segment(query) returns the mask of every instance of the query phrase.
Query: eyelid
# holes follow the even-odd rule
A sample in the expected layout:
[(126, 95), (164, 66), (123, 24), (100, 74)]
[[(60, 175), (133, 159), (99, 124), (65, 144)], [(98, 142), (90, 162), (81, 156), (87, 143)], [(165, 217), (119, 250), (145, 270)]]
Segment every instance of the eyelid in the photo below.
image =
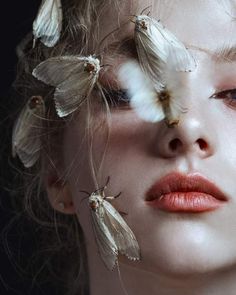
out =
[(232, 88), (220, 90), (216, 92), (211, 96), (209, 97), (212, 98), (221, 98), (216, 96), (220, 96), (218, 95), (222, 94), (220, 95), (224, 94), (228, 94), (230, 92), (236, 92), (236, 87), (234, 88)]
[(127, 93), (127, 90), (123, 89), (104, 89), (104, 94), (107, 101), (111, 108), (118, 109), (130, 109), (130, 99)]

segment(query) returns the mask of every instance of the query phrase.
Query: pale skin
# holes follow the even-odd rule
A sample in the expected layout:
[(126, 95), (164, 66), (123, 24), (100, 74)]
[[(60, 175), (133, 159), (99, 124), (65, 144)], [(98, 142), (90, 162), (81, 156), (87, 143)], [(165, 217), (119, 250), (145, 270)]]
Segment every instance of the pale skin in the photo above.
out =
[[(119, 260), (120, 271), (127, 293), (131, 295), (183, 295), (206, 295), (210, 294), (221, 295), (234, 295), (236, 288), (236, 178), (236, 102), (230, 106), (227, 99), (209, 98), (214, 94), (224, 90), (236, 88), (236, 62), (217, 61), (213, 54), (226, 45), (233, 47), (236, 43), (236, 22), (232, 20), (232, 16), (216, 1), (181, 0), (176, 1), (154, 1), (151, 11), (151, 16), (162, 21), (181, 41), (189, 47), (197, 62), (197, 69), (189, 74), (183, 74), (184, 97), (183, 102), (188, 111), (181, 116), (180, 123), (174, 128), (167, 128), (163, 122), (154, 124), (142, 121), (133, 110), (113, 110), (111, 118), (111, 131), (103, 167), (99, 176), (99, 184), (104, 185), (108, 175), (112, 178), (107, 191), (108, 195), (123, 194), (112, 203), (119, 210), (127, 213), (124, 218), (134, 232), (140, 245), (142, 258), (140, 262), (131, 262), (124, 258)], [(124, 294), (117, 271), (110, 272), (105, 267), (99, 256), (92, 228), (88, 202), (81, 200), (86, 196), (79, 191), (86, 190), (91, 192), (95, 189), (90, 170), (86, 141), (81, 141), (84, 135), (85, 120), (82, 111), (79, 118), (72, 121), (66, 127), (63, 144), (63, 159), (58, 160), (58, 172), (49, 168), (46, 177), (47, 189), (50, 201), (54, 208), (68, 214), (78, 214), (79, 221), (84, 231), (87, 245), (91, 295), (109, 294), (118, 295)], [(168, 214), (148, 207), (145, 203), (145, 193), (155, 181), (175, 170), (185, 174), (198, 173), (215, 183), (228, 197), (228, 202), (218, 210), (204, 214)], [(128, 14), (138, 14), (151, 3), (147, 1), (127, 1), (128, 8), (121, 13), (121, 20), (125, 21)], [(99, 163), (104, 147), (104, 129), (97, 127), (94, 140), (95, 162)], [(114, 12), (106, 14), (106, 25), (101, 25), (101, 38), (114, 28)], [(120, 37), (129, 36), (132, 29), (132, 23), (124, 28)], [(62, 187), (61, 182), (50, 181), (65, 175), (66, 185)], [(174, 147), (170, 144), (175, 138), (179, 144)], [(65, 204), (63, 211), (58, 204), (58, 200)], [(168, 9), (163, 5), (168, 3)]]

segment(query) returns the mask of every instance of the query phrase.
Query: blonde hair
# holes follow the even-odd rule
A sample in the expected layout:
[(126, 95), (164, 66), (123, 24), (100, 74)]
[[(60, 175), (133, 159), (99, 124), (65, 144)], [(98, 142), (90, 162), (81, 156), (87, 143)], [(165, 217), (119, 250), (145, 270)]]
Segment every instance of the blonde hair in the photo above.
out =
[[(51, 207), (42, 183), (42, 175), (45, 169), (43, 164), (46, 160), (53, 162), (58, 155), (61, 138), (66, 120), (58, 118), (52, 98), (54, 89), (35, 79), (32, 75), (32, 71), (38, 64), (46, 59), (54, 56), (71, 55), (80, 55), (85, 56), (95, 53), (99, 53), (99, 21), (100, 17), (108, 5), (114, 5), (118, 9), (118, 0), (62, 0), (63, 16), (63, 28), (60, 40), (56, 46), (52, 48), (47, 48), (37, 40), (35, 48), (32, 48), (33, 37), (31, 33), (26, 36), (19, 45), (17, 49), (17, 53), (19, 60), (16, 79), (13, 86), (20, 98), (20, 102), (19, 111), (30, 97), (36, 95), (41, 95), (46, 102), (46, 120), (44, 120), (43, 143), (42, 155), (40, 160), (35, 166), (19, 173), (18, 167), (17, 172), (20, 177), (22, 186), (16, 197), (22, 196), (24, 200), (22, 208), (22, 213), (27, 212), (40, 226), (41, 237), (40, 240), (42, 244), (41, 251), (45, 260), (50, 261), (40, 266), (36, 263), (37, 270), (37, 276), (48, 269), (51, 275), (65, 284), (65, 289), (68, 295), (81, 294), (88, 294), (89, 291), (86, 252), (82, 230), (75, 216), (73, 217), (56, 213)], [(78, 261), (77, 265), (74, 261)]]

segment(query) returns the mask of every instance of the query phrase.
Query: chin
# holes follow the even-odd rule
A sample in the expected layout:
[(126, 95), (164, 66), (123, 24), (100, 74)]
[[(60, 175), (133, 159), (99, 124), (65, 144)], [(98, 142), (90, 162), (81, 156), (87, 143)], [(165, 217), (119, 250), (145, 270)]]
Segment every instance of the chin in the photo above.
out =
[(223, 239), (215, 233), (211, 232), (205, 228), (193, 227), (186, 226), (181, 228), (172, 227), (169, 231), (165, 229), (165, 233), (159, 229), (161, 231), (157, 231), (156, 236), (149, 235), (146, 239), (142, 239), (140, 246), (142, 258), (141, 263), (136, 266), (150, 272), (175, 277), (198, 275), (224, 270), (236, 263), (236, 247), (232, 248), (232, 241), (227, 245)]

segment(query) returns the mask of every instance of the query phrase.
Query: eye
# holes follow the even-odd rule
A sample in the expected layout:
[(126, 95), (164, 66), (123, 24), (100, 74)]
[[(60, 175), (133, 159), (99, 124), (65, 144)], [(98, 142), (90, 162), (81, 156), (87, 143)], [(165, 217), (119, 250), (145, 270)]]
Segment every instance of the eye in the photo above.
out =
[(211, 96), (211, 98), (220, 99), (222, 99), (226, 101), (224, 102), (228, 105), (236, 108), (236, 89), (228, 89), (230, 90), (225, 90), (217, 93)]
[(126, 90), (122, 89), (116, 90), (108, 89), (110, 90), (104, 90), (104, 94), (107, 101), (111, 108), (117, 108), (126, 109), (130, 108), (129, 101), (130, 103), (130, 100)]

